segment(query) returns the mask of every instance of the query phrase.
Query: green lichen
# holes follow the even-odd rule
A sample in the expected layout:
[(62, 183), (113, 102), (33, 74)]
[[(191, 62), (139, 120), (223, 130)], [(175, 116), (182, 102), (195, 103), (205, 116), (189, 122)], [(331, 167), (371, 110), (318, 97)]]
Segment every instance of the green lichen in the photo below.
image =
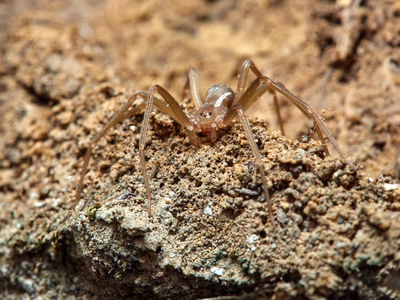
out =
[(96, 214), (97, 209), (101, 207), (103, 205), (100, 203), (94, 203), (93, 205), (89, 207), (86, 213), (87, 215), (90, 219), (94, 219)]

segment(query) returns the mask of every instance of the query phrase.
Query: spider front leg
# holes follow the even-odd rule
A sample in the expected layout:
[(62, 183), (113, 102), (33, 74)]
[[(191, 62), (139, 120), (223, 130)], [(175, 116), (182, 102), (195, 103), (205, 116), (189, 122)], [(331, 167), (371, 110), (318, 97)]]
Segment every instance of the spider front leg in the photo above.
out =
[(194, 68), (190, 68), (188, 72), (187, 78), (184, 87), (182, 96), (182, 100), (185, 99), (185, 98), (188, 93), (190, 89), (191, 96), (195, 99), (193, 99), (195, 103), (196, 109), (197, 110), (201, 107), (203, 103), (201, 99), (199, 91), (198, 76), (196, 71)]
[(148, 131), (150, 116), (153, 108), (153, 104), (156, 104), (156, 107), (159, 107), (161, 101), (155, 102), (157, 99), (154, 94), (158, 93), (168, 104), (168, 111), (164, 110), (168, 115), (178, 121), (182, 125), (188, 129), (189, 133), (189, 138), (192, 138), (192, 143), (196, 143), (197, 139), (194, 140), (193, 124), (180, 106), (172, 96), (162, 87), (158, 85), (155, 85), (150, 88), (148, 95), (148, 98), (146, 106), (141, 130), (140, 134), (139, 145), (139, 152), (141, 164), (141, 168), (145, 184), (148, 201), (148, 216), (151, 217), (151, 196), (149, 183), (146, 166), (145, 155), (144, 151), (146, 146), (147, 131)]
[[(177, 102), (165, 91), (161, 91), (159, 92), (163, 97), (167, 104), (154, 96), (155, 91), (157, 90), (157, 86), (154, 86), (151, 90), (151, 96), (144, 92), (138, 92), (133, 94), (128, 100), (121, 110), (114, 114), (108, 123), (103, 128), (100, 132), (96, 134), (89, 144), (86, 154), (85, 154), (83, 166), (76, 194), (75, 201), (71, 208), (71, 209), (75, 209), (75, 208), (79, 202), (84, 183), (84, 179), (91, 156), (92, 151), (98, 142), (108, 131), (112, 127), (118, 123), (140, 112), (146, 107), (146, 111), (141, 132), (139, 146), (140, 144), (141, 153), (140, 153), (142, 169), (147, 192), (147, 196), (149, 200), (149, 205), (148, 212), (150, 217), (151, 213), (151, 203), (149, 186), (147, 176), (146, 170), (144, 156), (145, 141), (146, 137), (150, 114), (154, 105), (158, 109), (171, 117), (184, 126), (190, 123), (186, 115), (182, 110)], [(136, 101), (139, 96), (144, 101), (136, 105)], [(132, 106), (133, 108), (129, 110)]]

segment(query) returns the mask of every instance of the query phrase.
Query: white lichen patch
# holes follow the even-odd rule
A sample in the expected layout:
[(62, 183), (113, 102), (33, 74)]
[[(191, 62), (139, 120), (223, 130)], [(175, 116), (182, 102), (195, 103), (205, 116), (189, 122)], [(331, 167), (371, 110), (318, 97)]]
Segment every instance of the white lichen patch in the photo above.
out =
[(388, 191), (395, 189), (399, 187), (399, 184), (393, 184), (385, 183), (384, 186), (385, 190)]
[(212, 203), (210, 202), (208, 203), (205, 205), (204, 204), (203, 213), (206, 215), (208, 215), (212, 216), (213, 214), (212, 208), (211, 207)]
[(254, 235), (252, 235), (248, 238), (248, 242), (249, 244), (253, 244), (255, 241), (259, 239), (259, 236), (252, 234)]
[(57, 207), (60, 202), (61, 202), (59, 198), (57, 198), (53, 200), (53, 205), (52, 203), (53, 207)]
[(250, 236), (247, 241), (248, 241), (249, 244), (252, 245), (250, 248), (251, 251), (255, 251), (257, 248), (257, 247), (253, 245), (255, 241), (259, 239), (259, 236), (253, 234), (253, 235)]
[(216, 267), (212, 267), (210, 270), (210, 272), (211, 272), (218, 276), (222, 276), (225, 270), (221, 268)]

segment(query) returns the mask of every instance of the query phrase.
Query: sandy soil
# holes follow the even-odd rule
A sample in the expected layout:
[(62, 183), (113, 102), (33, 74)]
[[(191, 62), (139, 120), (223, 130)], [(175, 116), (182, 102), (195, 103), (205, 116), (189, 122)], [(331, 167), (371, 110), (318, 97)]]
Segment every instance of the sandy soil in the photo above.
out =
[[(160, 1), (20, 1), (0, 2), (0, 295), (5, 299), (191, 299), (215, 297), (219, 299), (400, 299), (400, 225), (399, 221), (400, 199), (400, 107), (398, 98), (400, 81), (400, 5), (395, 1), (175, 1), (173, 6)], [(153, 217), (147, 218), (147, 201), (139, 162), (138, 143), (142, 113), (112, 128), (94, 150), (78, 211), (71, 211), (85, 151), (91, 139), (136, 90), (147, 90), (154, 84), (161, 84), (180, 101), (188, 67), (195, 67), (199, 73), (202, 96), (211, 84), (221, 82), (236, 88), (238, 72), (244, 59), (252, 59), (263, 73), (280, 82), (323, 115), (325, 122), (349, 158), (359, 169), (354, 171), (330, 149), (334, 157), (326, 157), (319, 142), (308, 137), (313, 124), (280, 95), (286, 136), (279, 133), (271, 96), (262, 97), (251, 109), (251, 126), (262, 155), (278, 230), (273, 230), (261, 184), (247, 140), (239, 123), (221, 133), (217, 142), (211, 144), (205, 140), (199, 150), (189, 143), (186, 130), (162, 113), (155, 112), (151, 118), (146, 153), (153, 204)], [(194, 112), (194, 104), (184, 100), (181, 106), (187, 111)]]

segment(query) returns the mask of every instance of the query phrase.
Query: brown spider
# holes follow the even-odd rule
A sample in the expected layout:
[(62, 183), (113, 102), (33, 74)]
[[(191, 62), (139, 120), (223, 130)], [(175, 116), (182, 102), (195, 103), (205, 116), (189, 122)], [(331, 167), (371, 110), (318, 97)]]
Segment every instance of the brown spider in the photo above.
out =
[[(196, 133), (201, 132), (205, 135), (209, 136), (212, 143), (216, 141), (218, 129), (227, 127), (237, 116), (242, 124), (254, 156), (256, 166), (260, 173), (262, 181), (262, 185), (267, 201), (269, 214), (273, 228), (276, 228), (272, 212), (272, 206), (268, 190), (263, 163), (249, 124), (245, 111), (268, 90), (272, 94), (281, 130), (283, 133), (283, 126), (277, 101), (276, 91), (282, 94), (302, 111), (314, 124), (315, 129), (321, 141), (328, 140), (333, 146), (341, 157), (356, 171), (356, 168), (345, 156), (327, 127), (325, 126), (317, 112), (310, 106), (295, 96), (280, 83), (262, 75), (251, 60), (246, 60), (238, 77), (238, 83), (236, 93), (229, 87), (223, 84), (211, 85), (203, 102), (199, 95), (198, 80), (197, 72), (193, 68), (189, 69), (188, 78), (184, 92), (190, 91), (195, 103), (197, 110), (195, 114), (187, 114), (170, 94), (162, 87), (158, 85), (152, 86), (148, 93), (142, 92), (137, 92), (131, 95), (124, 107), (116, 113), (100, 132), (96, 134), (90, 143), (86, 154), (74, 204), (72, 210), (78, 204), (83, 187), (84, 178), (93, 148), (112, 126), (136, 114), (145, 108), (144, 118), (140, 134), (139, 150), (142, 172), (146, 188), (148, 203), (148, 215), (151, 216), (151, 197), (144, 153), (150, 115), (154, 106), (175, 120), (187, 129), (190, 142), (197, 147), (201, 147)], [(257, 79), (252, 82), (246, 90), (246, 86), (249, 70), (255, 74)], [(324, 152), (329, 155), (327, 145), (323, 143)], [(155, 97), (157, 92), (165, 102)], [(137, 98), (145, 100), (136, 105)]]

